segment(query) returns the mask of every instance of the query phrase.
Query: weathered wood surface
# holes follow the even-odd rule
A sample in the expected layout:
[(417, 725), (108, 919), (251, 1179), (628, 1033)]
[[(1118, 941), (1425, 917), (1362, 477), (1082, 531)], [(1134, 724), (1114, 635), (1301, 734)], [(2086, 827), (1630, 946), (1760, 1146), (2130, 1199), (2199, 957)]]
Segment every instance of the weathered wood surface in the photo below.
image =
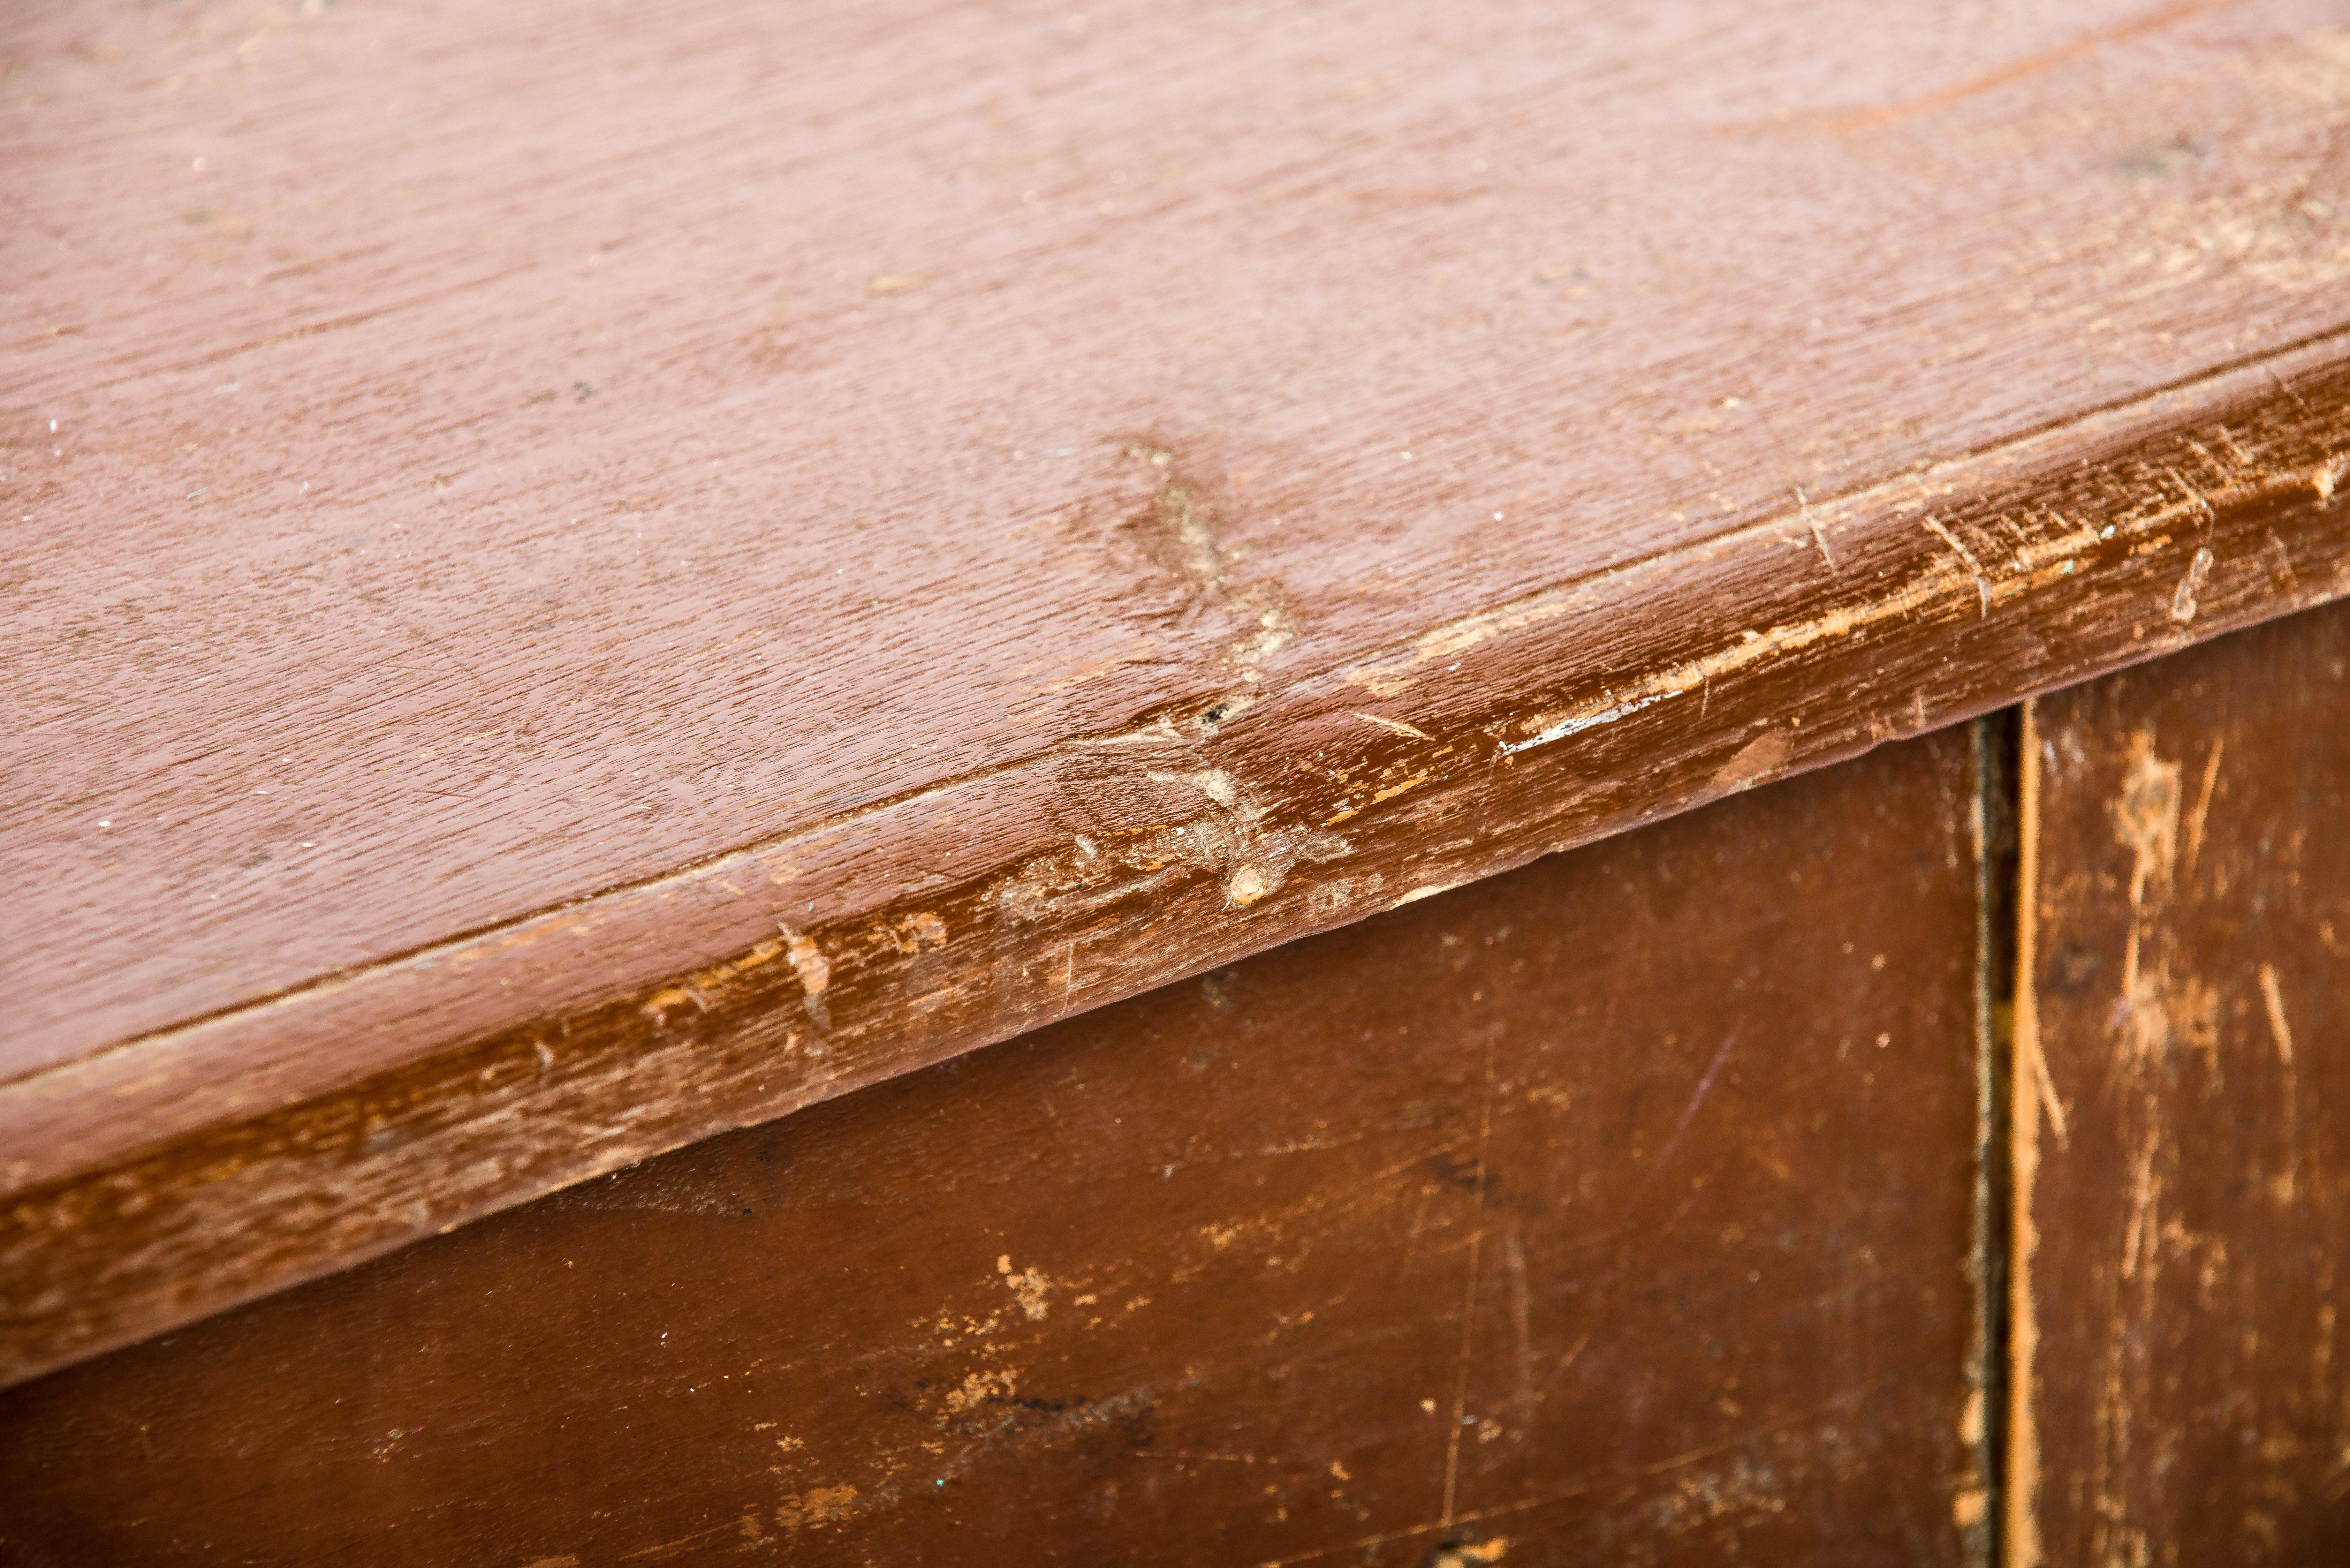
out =
[(2019, 1156), (2011, 1563), (2332, 1563), (2350, 1560), (2350, 1332), (2340, 1317), (2340, 1274), (2350, 1253), (2350, 842), (2341, 831), (2350, 788), (2350, 616), (2336, 608), (2246, 634), (2037, 703), (2033, 722), (2034, 925), (2013, 1102)]
[(754, 1121), (1690, 803), (2339, 592), (2350, 283), (2350, 47), (2326, 5), (1877, 8), (1854, 3), (1590, 10), (1223, 7), (572, 8), (16, 8), (6, 20), (6, 454), (5, 1037), (0, 1037), (0, 1378), (58, 1364), (741, 1122)]
[(1974, 893), (1968, 745), (1959, 734), (1919, 741), (1288, 947), (761, 1128), (733, 1134), (0, 1396), (0, 1562), (517, 1565), (787, 1560), (847, 1563), (1422, 1563), (1445, 1539), (1506, 1543), (1506, 1563), (1960, 1563), (1982, 1519), (1970, 1243), (1976, 1158)]

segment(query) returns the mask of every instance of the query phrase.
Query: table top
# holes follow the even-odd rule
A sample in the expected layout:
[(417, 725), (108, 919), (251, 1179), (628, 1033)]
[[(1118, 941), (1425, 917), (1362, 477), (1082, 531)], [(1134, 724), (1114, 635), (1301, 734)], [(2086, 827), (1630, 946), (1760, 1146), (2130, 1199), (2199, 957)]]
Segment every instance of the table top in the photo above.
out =
[[(556, 1022), (651, 1050), (744, 985), (791, 1005), (791, 1041), (830, 1041), (790, 1082), (598, 1145), (599, 1169), (1631, 823), (2339, 592), (2340, 337), (2350, 310), (2350, 36), (2315, 0), (2143, 4), (1250, 5), (220, 5), (102, 14), (41, 0), (5, 28), (0, 502), (10, 524), (0, 691), (0, 972), (13, 1002), (0, 1055), (0, 1189), (28, 1190)], [(662, 1076), (602, 1079), (579, 1103), (640, 1110), (727, 1050), (704, 1032)], [(517, 1176), (491, 1208), (586, 1172)]]

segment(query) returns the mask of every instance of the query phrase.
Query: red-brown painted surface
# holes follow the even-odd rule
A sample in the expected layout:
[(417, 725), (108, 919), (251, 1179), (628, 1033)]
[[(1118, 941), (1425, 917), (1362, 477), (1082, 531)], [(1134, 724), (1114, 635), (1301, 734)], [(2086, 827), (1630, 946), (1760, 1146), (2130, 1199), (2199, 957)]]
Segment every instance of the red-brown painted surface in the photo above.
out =
[(808, 7), (225, 4), (109, 13), (45, 0), (0, 19), (8, 342), (0, 350), (0, 509), (13, 541), (0, 607), (0, 1382), (121, 1344), (733, 1126), (757, 1121), (1692, 804), (2334, 595), (2344, 588), (2346, 43), (2316, 0), (2197, 5), (1599, 7)]
[(0, 1395), (0, 1559), (16, 1563), (679, 1563), (768, 1557), (816, 1563), (1419, 1563), (1448, 1539), (1523, 1563), (1960, 1563), (1983, 1515), (1970, 1256), (1978, 1130), (1971, 775), (1963, 735), (1912, 742), (1253, 959), (1004, 1045), (601, 1179), (370, 1264)]

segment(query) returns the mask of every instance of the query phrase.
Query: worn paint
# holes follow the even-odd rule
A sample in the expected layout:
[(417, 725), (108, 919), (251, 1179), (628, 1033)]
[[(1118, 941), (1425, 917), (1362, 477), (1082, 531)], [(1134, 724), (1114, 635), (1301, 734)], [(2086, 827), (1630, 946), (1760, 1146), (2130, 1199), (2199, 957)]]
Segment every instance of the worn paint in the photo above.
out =
[[(775, 374), (775, 342), (657, 366), (627, 396), (591, 378), (502, 430), (550, 463), (588, 438), (617, 455), (594, 479), (506, 495), (573, 495), (585, 535), (525, 591), (473, 513), (380, 502), (429, 560), (512, 609), (567, 589), (593, 627), (483, 645), (471, 601), (436, 600), (437, 641), (286, 639), (282, 628), (327, 623), (203, 591), (171, 597), (32, 673), (115, 670), (186, 605), (214, 618), (242, 684), (306, 691), (313, 664), (380, 696), (410, 657), (495, 656), (499, 679), (420, 715), (418, 744), (368, 718), (316, 776), (351, 833), (316, 882), (242, 874), (197, 965), (184, 924), (156, 940), (143, 896), (103, 899), (119, 962), (52, 967), (30, 985), (0, 1106), (0, 1168), (16, 1221), (0, 1262), (46, 1283), (0, 1346), (0, 1376), (17, 1377), (742, 1122), (776, 1115), (1189, 972), (1694, 804), (1766, 727), (1788, 748), (1756, 783), (2341, 592), (2339, 310), (2323, 223), (2279, 228), (2247, 183), (2168, 214), (2144, 255), (2123, 245), (2141, 188), (2082, 153), (1993, 166), (2087, 180), (2071, 204), (1970, 207), (1968, 221), (2026, 223), (1996, 267), (1953, 244), (1902, 264), (1902, 297), (1931, 297), (1935, 349), (1980, 339), (1978, 396), (1956, 399), (1902, 333), (1857, 335), (1794, 401), (1720, 390), (1718, 354), (1686, 356), (1658, 409), (1648, 350), (1564, 372), (1539, 333), (1491, 334), (1492, 351), (1539, 356), (1545, 394), (1451, 352), (1374, 356), (1442, 386), (1332, 403), (1338, 424), (1261, 455), (1178, 395), (1161, 360), (1130, 361), (1132, 299), (1104, 293), (1045, 382), (999, 389), (1004, 328), (950, 335), (984, 402), (937, 399), (939, 367), (893, 336), (1009, 296), (877, 245), (842, 268), (826, 332), (876, 357), (758, 459), (768, 400), (728, 378)], [(289, 377), (244, 436), (162, 441), (178, 402), (113, 380), (105, 424), (137, 450), (234, 462), (250, 498), (308, 461), (319, 359), (555, 273), (520, 259), (481, 287), (291, 338), (258, 288), (188, 298), (121, 283), (92, 307), (162, 311), (192, 342), (246, 320)], [(2324, 143), (2328, 54), (2301, 42), (2198, 42), (2223, 68), (2148, 76), (2147, 98), (2106, 94), (2155, 138), (2213, 103), (2268, 129), (2258, 157), (2299, 171)], [(529, 743), (606, 787), (532, 800), (595, 826), (520, 842), (439, 769), (521, 757), (463, 713), (554, 729)], [(178, 555), (310, 517), (262, 504), (237, 531), (166, 526), (78, 444), (48, 459), (75, 512), (153, 533), (136, 558), (199, 588), (211, 566)], [(2103, 320), (2137, 323), (2128, 377), (2081, 389), (2089, 321), (2011, 304), (2024, 275), (2092, 290)], [(288, 752), (175, 774), (236, 788), (234, 834), (295, 841)], [(1461, 506), (1492, 462), (1458, 444), (1469, 429), (1567, 465), (1522, 502)], [(29, 349), (68, 421), (129, 326)], [(187, 676), (142, 722), (216, 735), (250, 728)], [(75, 867), (130, 849), (112, 809), (40, 851)], [(703, 489), (698, 420), (719, 421), (751, 493)], [(42, 59), (68, 109), (68, 80), (130, 80), (64, 37)], [(924, 535), (951, 570), (901, 561), (884, 516), (963, 519)], [(1439, 441), (1389, 442), (1403, 408), (1482, 410)], [(1235, 804), (1174, 803), (1149, 774), (1223, 772)], [(741, 779), (672, 813), (651, 808), (627, 766), (673, 784)], [(638, 578), (655, 515), (675, 546), (722, 565)], [(1824, 474), (1785, 467), (1792, 428), (1846, 441)], [(36, 293), (145, 267), (128, 251), (39, 275)], [(1363, 694), (1409, 692), (1415, 736), (1359, 720)], [(1221, 94), (1270, 57), (1253, 46), (1187, 81)], [(816, 946), (813, 963), (743, 963), (782, 927)], [(370, 424), (380, 473), (442, 458)], [(361, 926), (316, 919), (317, 897), (367, 882)], [(1395, 298), (1352, 220), (1332, 254)], [(167, 882), (213, 859), (172, 850), (123, 870)], [(739, 28), (663, 59), (691, 71), (753, 37)], [(635, 639), (690, 601), (711, 636)], [(1773, 125), (1753, 145), (1808, 168), (1816, 145)], [(1012, 417), (1066, 424), (1052, 446), (996, 439)], [(1290, 342), (1280, 363), (1316, 375), (1337, 336)], [(667, 504), (618, 454), (694, 480)], [(1707, 457), (1662, 491), (1652, 441)], [(1625, 408), (1561, 444), (1559, 407)], [(80, 798), (78, 753), (47, 752), (59, 798)], [(426, 80), (508, 57), (462, 49), (434, 55)], [(2070, 252), (2039, 244), (2054, 212), (2085, 213)], [(396, 568), (380, 541), (338, 558), (355, 574)], [(900, 609), (933, 631), (871, 655)], [(416, 264), (467, 254), (477, 210)], [(949, 934), (909, 948), (899, 922), (920, 910)], [(326, 50), (378, 25), (358, 16), (320, 23)], [(384, 777), (428, 788), (371, 817)], [(73, 546), (57, 582), (120, 556)], [(78, 178), (41, 187), (110, 202), (115, 187)], [(485, 408), (515, 390), (449, 369)], [(1219, 204), (1183, 200), (1153, 209), (1180, 226)], [(1713, 321), (1734, 338), (1762, 318), (1740, 304)], [(385, 145), (373, 120), (344, 125), (370, 159)], [(460, 180), (442, 218), (494, 195)], [(850, 578), (877, 550), (908, 576)], [(1947, 254), (1954, 293), (1914, 292)], [(1567, 121), (1535, 113), (1517, 131), (1540, 142)], [(856, 278), (929, 279), (868, 297)], [(35, 888), (131, 885), (42, 875)], [(650, 97), (655, 119), (702, 99)]]

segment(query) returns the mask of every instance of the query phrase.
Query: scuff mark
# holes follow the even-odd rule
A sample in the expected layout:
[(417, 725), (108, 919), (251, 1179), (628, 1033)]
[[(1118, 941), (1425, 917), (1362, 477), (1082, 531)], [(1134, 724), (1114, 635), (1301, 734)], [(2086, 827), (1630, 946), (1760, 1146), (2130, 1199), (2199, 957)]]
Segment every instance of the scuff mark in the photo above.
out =
[(1725, 1469), (1701, 1471), (1681, 1479), (1645, 1511), (1661, 1534), (1673, 1535), (1698, 1529), (1731, 1515), (1749, 1519), (1783, 1513), (1790, 1506), (1783, 1483), (1775, 1469), (1742, 1454), (1734, 1457)]
[(1341, 877), (1320, 882), (1309, 888), (1306, 896), (1308, 910), (1316, 917), (1328, 917), (1347, 909), (1357, 903), (1376, 897), (1384, 885), (1385, 878), (1381, 874), (1374, 872), (1357, 877)]
[(1249, 787), (1225, 769), (1209, 769), (1185, 773), (1150, 772), (1149, 780), (1198, 790), (1211, 805), (1211, 812), (1171, 826), (1073, 836), (1069, 846), (1028, 858), (991, 889), (990, 898), (1013, 919), (1030, 923), (1081, 914), (1206, 873), (1219, 878), (1227, 908), (1248, 908), (1278, 890), (1298, 861), (1323, 863), (1351, 853), (1347, 839), (1315, 828), (1264, 828), (1268, 809)]
[[(901, 954), (916, 954), (945, 945), (948, 939), (948, 929), (943, 920), (933, 912), (918, 911), (900, 919), (886, 929), (892, 943)], [(826, 964), (825, 976), (828, 984), (829, 965)]]
[(1159, 472), (1162, 477), (1144, 515), (1129, 522), (1127, 531), (1141, 539), (1152, 556), (1183, 584), (1187, 599), (1197, 607), (1241, 620), (1242, 628), (1220, 650), (1223, 663), (1244, 682), (1253, 684), (1263, 680), (1263, 664), (1303, 635), (1306, 628), (1281, 584), (1266, 576), (1232, 587), (1232, 564), (1246, 552), (1225, 545), (1214, 517), (1197, 486), (1181, 473), (1171, 448), (1149, 440), (1128, 439), (1118, 443), (1122, 452)]
[(1398, 676), (1389, 668), (1369, 667), (1346, 670), (1342, 678), (1346, 683), (1367, 691), (1372, 696), (1382, 699), (1396, 695), (1418, 684), (1418, 677)]
[(787, 1497), (776, 1511), (777, 1524), (795, 1532), (806, 1528), (820, 1528), (847, 1521), (863, 1511), (858, 1507), (859, 1490), (855, 1485), (844, 1483), (837, 1486), (813, 1488)]

